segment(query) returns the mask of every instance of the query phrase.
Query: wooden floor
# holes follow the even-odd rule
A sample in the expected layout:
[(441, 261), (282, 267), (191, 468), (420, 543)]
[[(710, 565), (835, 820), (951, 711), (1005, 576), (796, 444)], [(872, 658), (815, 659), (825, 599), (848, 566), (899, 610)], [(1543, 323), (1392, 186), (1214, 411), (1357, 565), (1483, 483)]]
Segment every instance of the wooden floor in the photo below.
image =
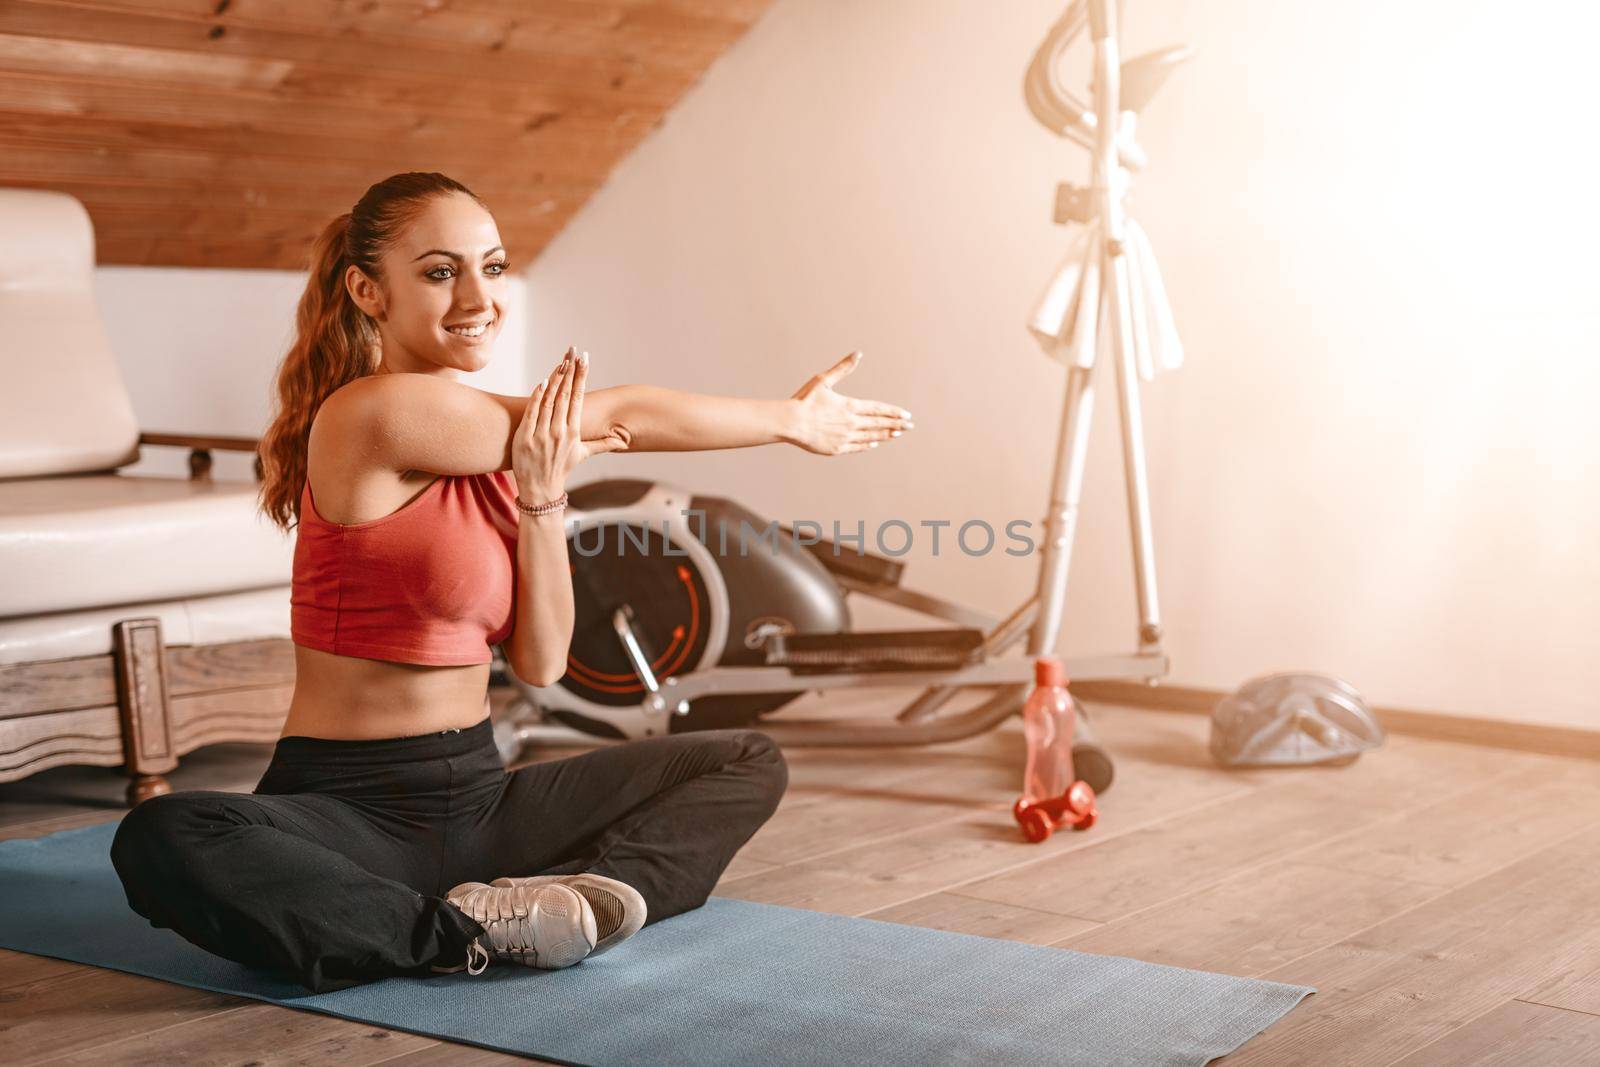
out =
[[(1008, 814), (1022, 770), (1020, 722), (964, 742), (922, 749), (788, 749), (791, 785), (781, 807), (728, 868), (716, 894), (1316, 986), (1320, 991), (1221, 1064), (1600, 1064), (1600, 763), (1400, 737), (1348, 767), (1227, 772), (1209, 760), (1204, 716), (1105, 707), (1095, 709), (1095, 726), (1118, 757), (1117, 784), (1103, 799), (1099, 826), (1034, 846), (1022, 841)], [(426, 1038), (18, 953), (0, 953), (0, 1063), (466, 1065), (531, 1061)], [(61, 768), (0, 787), (0, 837), (32, 836), (118, 817), (121, 781), (103, 769)], [(266, 746), (224, 745), (189, 756), (173, 781), (176, 788), (251, 789), (270, 751)], [(581, 750), (560, 748), (532, 758), (559, 758)], [(880, 691), (880, 712), (898, 707)]]

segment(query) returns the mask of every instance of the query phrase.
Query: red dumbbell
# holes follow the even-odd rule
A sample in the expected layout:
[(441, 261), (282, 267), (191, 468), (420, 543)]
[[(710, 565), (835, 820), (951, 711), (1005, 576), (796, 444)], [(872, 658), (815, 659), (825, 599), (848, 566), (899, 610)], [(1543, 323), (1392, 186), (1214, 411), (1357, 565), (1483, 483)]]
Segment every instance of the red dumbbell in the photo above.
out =
[(1076, 830), (1086, 830), (1093, 826), (1097, 818), (1096, 798), (1092, 789), (1085, 781), (1076, 781), (1062, 796), (1032, 802), (1026, 797), (1018, 798), (1013, 807), (1013, 814), (1027, 840), (1033, 843), (1039, 843), (1049, 838), (1054, 830), (1069, 825)]

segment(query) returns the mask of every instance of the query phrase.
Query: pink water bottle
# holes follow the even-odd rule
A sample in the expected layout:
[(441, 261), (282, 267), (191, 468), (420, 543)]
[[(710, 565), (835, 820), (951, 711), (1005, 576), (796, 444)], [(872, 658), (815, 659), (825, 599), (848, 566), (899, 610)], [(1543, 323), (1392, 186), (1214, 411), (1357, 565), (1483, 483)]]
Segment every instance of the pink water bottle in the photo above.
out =
[(1036, 686), (1023, 708), (1024, 730), (1028, 747), (1022, 794), (1012, 810), (1028, 841), (1045, 841), (1054, 830), (1069, 823), (1078, 829), (1089, 829), (1097, 817), (1094, 793), (1087, 783), (1077, 780), (1073, 770), (1072, 749), (1076, 709), (1067, 688), (1064, 666), (1056, 656), (1039, 656), (1035, 662)]

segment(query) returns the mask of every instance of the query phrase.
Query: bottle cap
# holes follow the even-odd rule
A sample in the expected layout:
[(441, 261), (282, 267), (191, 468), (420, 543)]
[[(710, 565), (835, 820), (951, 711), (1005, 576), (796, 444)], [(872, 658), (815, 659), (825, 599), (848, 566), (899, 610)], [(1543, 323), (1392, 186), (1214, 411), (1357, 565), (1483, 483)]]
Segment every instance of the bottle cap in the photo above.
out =
[(1036, 685), (1043, 687), (1064, 687), (1067, 683), (1064, 666), (1059, 658), (1051, 656), (1036, 657), (1035, 666)]

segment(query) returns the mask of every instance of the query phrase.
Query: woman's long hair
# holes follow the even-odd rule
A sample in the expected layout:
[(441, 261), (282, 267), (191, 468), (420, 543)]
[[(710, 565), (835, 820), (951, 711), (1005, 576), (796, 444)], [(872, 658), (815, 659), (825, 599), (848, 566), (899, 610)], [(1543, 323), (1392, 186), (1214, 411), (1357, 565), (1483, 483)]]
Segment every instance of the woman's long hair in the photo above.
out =
[(356, 305), (346, 290), (345, 274), (352, 263), (373, 279), (382, 281), (380, 259), (434, 196), (460, 193), (484, 203), (464, 185), (438, 172), (407, 172), (393, 175), (371, 186), (351, 210), (330, 221), (317, 238), (312, 249), (307, 286), (298, 303), (295, 339), (279, 367), (274, 381), (275, 410), (258, 448), (261, 469), (260, 508), (286, 533), (299, 521), (300, 496), (306, 481), (309, 432), (316, 414), (325, 399), (346, 383), (374, 372), (381, 357), (379, 333), (375, 321)]

